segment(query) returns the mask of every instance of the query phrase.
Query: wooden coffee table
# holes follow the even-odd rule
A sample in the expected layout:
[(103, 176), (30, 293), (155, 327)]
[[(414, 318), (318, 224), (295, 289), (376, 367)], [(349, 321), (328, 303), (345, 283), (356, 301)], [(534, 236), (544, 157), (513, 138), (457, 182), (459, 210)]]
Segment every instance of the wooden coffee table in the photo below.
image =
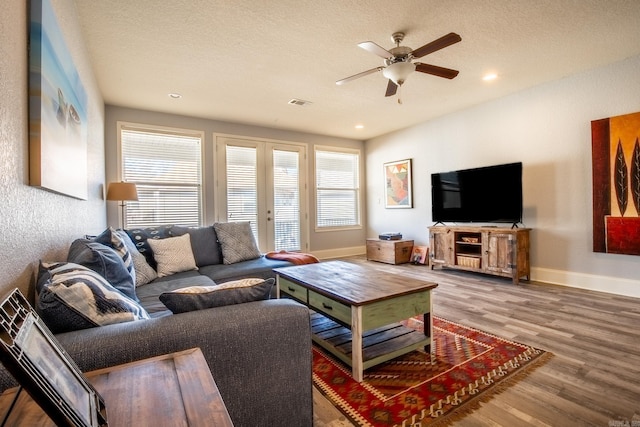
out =
[[(312, 319), (313, 341), (350, 366), (355, 380), (361, 383), (364, 370), (422, 347), (427, 351), (431, 351), (432, 324), (430, 315), (432, 308), (431, 290), (438, 286), (434, 283), (392, 274), (362, 265), (341, 261), (331, 261), (319, 263), (273, 269), (277, 275), (277, 290), (279, 298), (285, 294), (306, 305), (321, 315), (314, 315)], [(398, 322), (420, 314), (424, 315), (424, 334), (406, 327)]]

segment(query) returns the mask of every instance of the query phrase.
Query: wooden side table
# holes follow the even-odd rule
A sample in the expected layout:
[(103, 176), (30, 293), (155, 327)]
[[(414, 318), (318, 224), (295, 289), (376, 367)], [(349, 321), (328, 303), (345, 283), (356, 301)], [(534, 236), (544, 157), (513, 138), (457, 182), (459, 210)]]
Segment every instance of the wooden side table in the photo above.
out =
[(410, 262), (414, 240), (384, 240), (371, 238), (366, 240), (366, 256), (367, 260), (382, 262), (390, 264), (400, 264)]
[[(85, 375), (104, 399), (109, 427), (151, 426), (156, 427), (191, 426), (205, 426), (228, 427), (233, 425), (218, 389), (212, 377), (208, 366), (200, 349), (195, 348), (179, 352), (85, 373)], [(7, 420), (4, 425), (24, 427), (56, 427), (52, 421), (30, 397), (27, 392), (18, 387), (5, 391), (0, 397), (0, 415)], [(14, 406), (10, 406), (18, 392), (20, 394)]]

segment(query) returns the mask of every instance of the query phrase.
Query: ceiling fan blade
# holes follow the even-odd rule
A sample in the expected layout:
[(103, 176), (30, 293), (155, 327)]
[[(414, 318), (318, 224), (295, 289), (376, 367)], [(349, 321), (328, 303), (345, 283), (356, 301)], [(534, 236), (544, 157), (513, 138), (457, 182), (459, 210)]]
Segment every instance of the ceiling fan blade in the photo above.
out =
[(452, 32), (438, 39), (426, 44), (412, 52), (412, 56), (415, 58), (419, 58), (426, 55), (449, 46), (456, 43), (461, 41), (461, 37), (457, 34)]
[(390, 52), (373, 42), (369, 41), (364, 41), (366, 42), (359, 43), (358, 46), (368, 51), (369, 52), (379, 56), (386, 59), (394, 56)]
[(343, 79), (336, 81), (336, 85), (341, 85), (356, 79), (382, 70), (384, 67), (380, 66), (375, 68), (359, 73)]
[(416, 67), (415, 70), (424, 73), (433, 75), (444, 78), (451, 79), (455, 78), (459, 73), (459, 71), (451, 69), (423, 63), (415, 63)]
[(385, 96), (386, 97), (392, 96), (396, 94), (398, 87), (393, 81), (389, 79), (386, 91)]

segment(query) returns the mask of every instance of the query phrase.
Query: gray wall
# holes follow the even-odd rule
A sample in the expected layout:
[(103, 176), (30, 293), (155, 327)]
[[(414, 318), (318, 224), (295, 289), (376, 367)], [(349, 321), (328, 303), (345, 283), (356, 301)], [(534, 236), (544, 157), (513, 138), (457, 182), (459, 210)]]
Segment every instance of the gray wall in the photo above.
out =
[(70, 0), (52, 0), (53, 5), (68, 46), (87, 93), (88, 103), (88, 201), (78, 200), (29, 186), (28, 153), (28, 91), (27, 87), (28, 65), (27, 56), (28, 24), (27, 3), (23, 0), (4, 0), (0, 20), (0, 134), (2, 145), (0, 152), (0, 220), (4, 229), (0, 236), (0, 293), (4, 293), (18, 286), (24, 293), (32, 279), (38, 260), (52, 261), (65, 260), (68, 247), (72, 240), (86, 233), (98, 233), (106, 226), (106, 220), (103, 197), (104, 175), (104, 113), (103, 100), (96, 84), (82, 39), (74, 3)]
[[(315, 145), (357, 148), (362, 150), (362, 165), (364, 170), (364, 146), (362, 141), (311, 134), (240, 124), (161, 113), (133, 109), (107, 105), (105, 111), (105, 141), (107, 182), (117, 181), (117, 122), (119, 121), (203, 131), (205, 135), (204, 170), (203, 170), (205, 194), (205, 224), (211, 224), (216, 221), (213, 192), (215, 171), (214, 166), (214, 133), (272, 140), (302, 143), (307, 144), (307, 162), (309, 194), (310, 228), (310, 251), (321, 257), (328, 257), (362, 253), (366, 235), (366, 228), (336, 232), (314, 232), (313, 226), (315, 219), (314, 213), (315, 199), (314, 184), (313, 151)], [(118, 225), (118, 208), (116, 202), (108, 203), (108, 223), (114, 226)], [(367, 202), (363, 193), (363, 203)]]
[[(532, 228), (531, 259), (533, 278), (542, 281), (636, 296), (640, 296), (640, 256), (592, 253), (591, 121), (640, 111), (640, 56), (568, 77), (381, 137), (366, 142), (367, 160), (368, 227), (370, 236), (384, 230), (399, 230), (418, 243), (428, 244), (427, 227), (433, 224), (431, 213), (430, 173), (519, 161), (523, 162), (524, 225)], [(384, 209), (382, 162), (413, 157), (414, 185), (414, 209)]]

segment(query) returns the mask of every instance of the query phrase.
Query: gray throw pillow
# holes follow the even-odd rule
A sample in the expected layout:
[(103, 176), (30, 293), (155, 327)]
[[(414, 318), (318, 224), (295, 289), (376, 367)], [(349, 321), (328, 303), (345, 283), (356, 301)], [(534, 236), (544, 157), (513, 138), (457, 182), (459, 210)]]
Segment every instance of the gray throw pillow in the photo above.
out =
[(36, 288), (36, 309), (42, 319), (54, 333), (58, 333), (117, 323), (149, 319), (147, 312), (138, 303), (124, 295), (109, 284), (101, 275), (86, 267), (72, 263), (41, 263)]
[(260, 258), (262, 253), (258, 249), (249, 221), (245, 222), (214, 223), (214, 228), (221, 246), (224, 264), (233, 264), (238, 262)]
[(81, 265), (94, 271), (100, 275), (111, 285), (126, 296), (136, 301), (138, 301), (135, 291), (135, 282), (119, 254), (113, 249), (103, 244), (85, 239), (77, 239), (71, 244), (66, 261)]
[(269, 299), (271, 290), (275, 282), (273, 278), (266, 279), (256, 278), (248, 278), (210, 286), (195, 286), (184, 288), (169, 292), (162, 293), (159, 298), (162, 303), (174, 313), (179, 313), (229, 305)]

